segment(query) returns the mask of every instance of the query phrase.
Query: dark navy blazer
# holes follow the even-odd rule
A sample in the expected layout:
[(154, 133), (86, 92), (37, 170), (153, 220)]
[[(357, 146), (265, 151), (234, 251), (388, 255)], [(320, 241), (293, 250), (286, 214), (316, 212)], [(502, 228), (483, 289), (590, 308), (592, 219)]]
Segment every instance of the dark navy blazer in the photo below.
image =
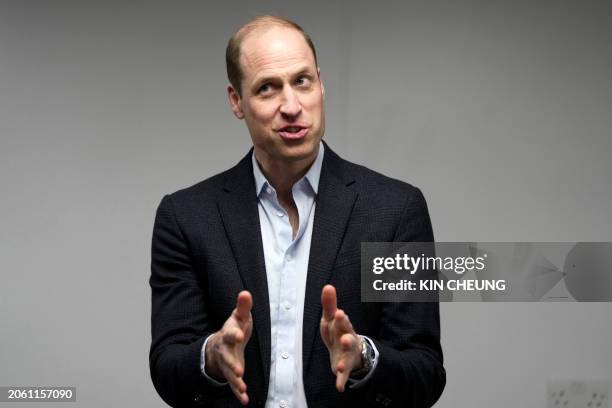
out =
[[(360, 285), (360, 242), (433, 241), (433, 233), (425, 200), (419, 189), (341, 159), (326, 145), (317, 199), (307, 277), (303, 324), (303, 378), (306, 397), (310, 407), (429, 407), (438, 399), (445, 385), (445, 373), (440, 343), (439, 308), (437, 303), (362, 303)], [(237, 295), (241, 290), (250, 290), (254, 300), (252, 311), (254, 330), (245, 350), (245, 376), (251, 406), (264, 406), (267, 394), (270, 365), (270, 316), (267, 282), (250, 151), (235, 167), (190, 187), (164, 197), (158, 207), (153, 231), (151, 276), (152, 300), (152, 342), (150, 352), (150, 371), (156, 390), (167, 403), (175, 407), (203, 406), (220, 407), (240, 406), (228, 387), (212, 387), (200, 372), (201, 348), (206, 337), (219, 329), (235, 307)], [(357, 333), (370, 336), (380, 353), (377, 369), (364, 387), (337, 393), (328, 353), (318, 330), (322, 311), (320, 298), (323, 286), (329, 283), (336, 287), (339, 307), (347, 313)]]

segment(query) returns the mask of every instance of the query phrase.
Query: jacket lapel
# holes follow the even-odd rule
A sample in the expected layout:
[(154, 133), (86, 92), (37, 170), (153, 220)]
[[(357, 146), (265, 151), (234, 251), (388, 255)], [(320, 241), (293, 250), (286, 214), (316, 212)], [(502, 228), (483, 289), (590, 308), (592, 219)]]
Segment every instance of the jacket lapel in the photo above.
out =
[(319, 324), (322, 312), (321, 299), (321, 293), (323, 286), (329, 282), (333, 273), (332, 269), (346, 231), (353, 207), (358, 194), (348, 187), (353, 183), (354, 179), (348, 177), (343, 170), (342, 161), (326, 144), (317, 198), (309, 259), (306, 287), (303, 322), (303, 373), (307, 370), (315, 336), (319, 331)]
[(267, 386), (269, 379), (271, 344), (271, 330), (269, 300), (265, 264), (258, 209), (251, 158), (252, 149), (230, 173), (223, 187), (225, 194), (218, 202), (218, 207), (238, 268), (245, 289), (251, 292), (253, 299), (252, 315), (255, 333), (258, 339), (263, 367), (264, 382)]
[[(267, 386), (269, 382), (271, 343), (271, 330), (268, 289), (263, 248), (251, 158), (251, 150), (229, 174), (223, 186), (224, 196), (217, 204), (245, 289), (250, 291), (254, 300), (252, 313), (255, 333), (258, 339), (263, 367), (264, 382)], [(303, 324), (303, 372), (307, 370), (322, 311), (320, 296), (322, 289), (331, 279), (333, 266), (344, 236), (358, 194), (348, 187), (355, 181), (344, 173), (342, 160), (326, 145), (318, 191), (307, 276)]]

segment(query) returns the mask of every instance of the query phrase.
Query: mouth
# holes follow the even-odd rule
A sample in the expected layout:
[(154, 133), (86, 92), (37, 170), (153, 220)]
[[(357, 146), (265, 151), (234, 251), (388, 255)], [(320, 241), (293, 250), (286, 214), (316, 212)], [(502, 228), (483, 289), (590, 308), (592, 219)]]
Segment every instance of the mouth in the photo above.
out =
[(281, 138), (285, 140), (298, 140), (304, 138), (308, 132), (309, 128), (305, 126), (299, 125), (291, 125), (287, 126), (284, 126), (278, 129), (277, 131)]

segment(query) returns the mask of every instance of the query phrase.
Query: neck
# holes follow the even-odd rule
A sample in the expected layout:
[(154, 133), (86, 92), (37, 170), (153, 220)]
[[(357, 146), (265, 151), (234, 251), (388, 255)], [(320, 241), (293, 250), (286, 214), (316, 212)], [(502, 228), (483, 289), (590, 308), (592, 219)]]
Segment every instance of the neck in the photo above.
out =
[(312, 156), (303, 159), (290, 161), (276, 160), (270, 157), (256, 148), (255, 151), (255, 157), (259, 165), (262, 172), (270, 184), (274, 187), (278, 194), (282, 195), (291, 192), (292, 186), (305, 175), (317, 157), (318, 151), (318, 146)]

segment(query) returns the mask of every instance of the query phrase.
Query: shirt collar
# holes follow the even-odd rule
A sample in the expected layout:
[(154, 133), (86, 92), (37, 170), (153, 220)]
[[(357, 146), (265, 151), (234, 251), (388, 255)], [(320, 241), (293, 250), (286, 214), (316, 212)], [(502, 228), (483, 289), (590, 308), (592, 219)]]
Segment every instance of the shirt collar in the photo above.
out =
[[(320, 142), (317, 157), (303, 178), (298, 181), (296, 185), (306, 179), (310, 185), (315, 194), (317, 195), (322, 166), (324, 153), (324, 146), (322, 142)], [(253, 171), (257, 196), (261, 194), (263, 189), (269, 186), (272, 187), (262, 172), (256, 160), (254, 150), (252, 156)]]

